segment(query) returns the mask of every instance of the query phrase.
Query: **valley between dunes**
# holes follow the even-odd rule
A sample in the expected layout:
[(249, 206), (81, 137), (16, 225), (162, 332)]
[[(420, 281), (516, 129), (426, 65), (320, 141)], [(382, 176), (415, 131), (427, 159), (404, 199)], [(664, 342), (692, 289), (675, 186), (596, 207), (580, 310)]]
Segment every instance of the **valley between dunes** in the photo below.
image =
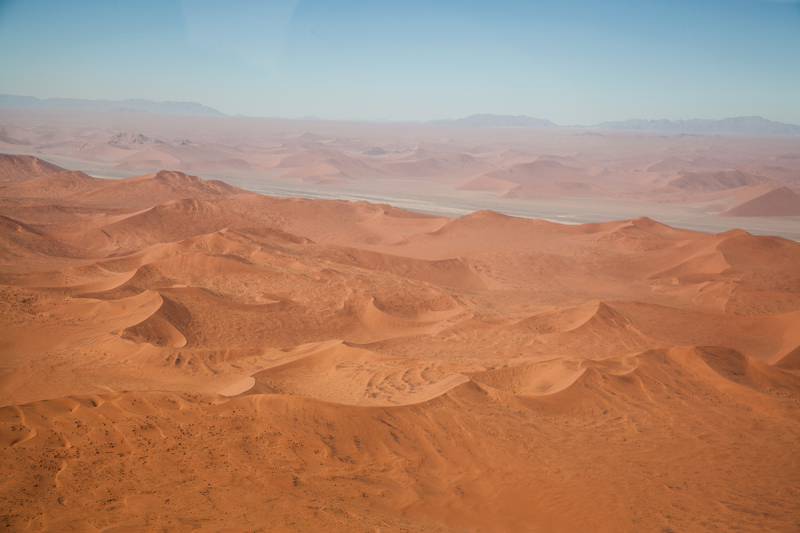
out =
[(624, 532), (799, 531), (800, 519), (800, 243), (733, 230), (715, 235), (672, 228), (646, 218), (570, 226), (482, 211), (456, 218), (419, 214), (383, 204), (268, 197), (170, 170), (117, 180), (98, 179), (27, 156), (0, 156), (0, 526), (10, 531), (105, 531)]

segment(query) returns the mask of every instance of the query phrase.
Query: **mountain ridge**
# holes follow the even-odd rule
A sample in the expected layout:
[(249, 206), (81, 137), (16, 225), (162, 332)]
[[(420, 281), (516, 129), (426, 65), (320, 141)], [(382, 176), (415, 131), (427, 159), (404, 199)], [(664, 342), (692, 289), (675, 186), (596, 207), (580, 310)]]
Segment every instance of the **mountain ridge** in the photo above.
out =
[[(800, 135), (800, 125), (772, 121), (759, 116), (745, 116), (729, 117), (721, 120), (696, 118), (687, 120), (649, 119), (631, 119), (620, 121), (606, 121), (592, 126), (572, 125), (559, 125), (547, 119), (529, 117), (525, 115), (475, 114), (455, 119), (440, 119), (423, 122), (428, 125), (473, 127), (477, 128), (498, 127), (542, 128), (578, 128), (590, 130), (631, 130), (680, 133), (733, 133), (757, 135)], [(62, 98), (41, 99), (29, 96), (0, 94), (0, 108), (26, 108), (164, 114), (220, 116), (227, 116), (215, 109), (196, 102), (183, 102), (169, 101), (159, 102), (143, 99), (127, 99), (123, 100)], [(325, 120), (314, 116), (306, 116), (299, 120)]]
[(429, 121), (425, 124), (452, 126), (481, 127), (525, 127), (536, 128), (573, 127), (587, 129), (606, 129), (651, 131), (685, 133), (740, 133), (745, 134), (800, 135), (800, 126), (772, 121), (759, 116), (747, 116), (731, 117), (720, 120), (710, 119), (666, 120), (630, 119), (622, 121), (608, 121), (592, 126), (562, 126), (545, 119), (534, 118), (523, 115), (509, 115), (477, 114), (458, 119), (446, 119)]
[(528, 117), (524, 115), (505, 115), (483, 114), (470, 115), (470, 116), (458, 119), (448, 119), (436, 120), (427, 122), (428, 124), (439, 125), (477, 127), (532, 127), (537, 128), (558, 127), (558, 125), (548, 120)]
[(689, 133), (734, 133), (800, 135), (800, 126), (772, 121), (759, 116), (741, 116), (726, 118), (721, 120), (705, 119), (695, 119), (671, 121), (666, 119), (653, 120), (637, 119), (631, 119), (624, 121), (603, 122), (597, 125), (597, 129), (615, 129), (672, 132)]
[(169, 101), (159, 102), (143, 99), (110, 100), (104, 99), (97, 100), (69, 98), (58, 98), (40, 99), (35, 97), (0, 94), (0, 107), (54, 109), (85, 111), (129, 112), (144, 113), (167, 114), (224, 116), (222, 112), (210, 107), (194, 102), (177, 102)]

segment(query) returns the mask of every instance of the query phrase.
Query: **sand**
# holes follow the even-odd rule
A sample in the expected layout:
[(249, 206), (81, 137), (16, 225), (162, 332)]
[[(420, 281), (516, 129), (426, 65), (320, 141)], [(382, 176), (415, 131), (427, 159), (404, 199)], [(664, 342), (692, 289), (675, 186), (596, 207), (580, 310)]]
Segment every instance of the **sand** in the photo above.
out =
[(780, 187), (757, 197), (742, 203), (724, 212), (719, 216), (744, 217), (762, 217), (785, 216), (800, 216), (800, 195), (785, 187)]
[[(674, 228), (644, 217), (575, 226), (513, 217), (486, 210), (459, 217), (427, 215), (367, 202), (267, 197), (170, 169), (111, 181), (17, 156), (0, 158), (0, 176), (10, 176), (0, 192), (0, 517), (10, 531), (729, 531), (797, 531), (800, 473), (795, 456), (800, 435), (800, 244), (780, 237), (753, 236), (741, 230), (710, 234)], [(442, 157), (441, 145), (430, 142), (419, 160), (432, 169), (459, 165), (481, 174), (484, 187), (513, 182), (525, 168), (523, 186), (541, 184), (540, 169), (568, 167), (568, 162), (515, 162), (506, 173), (491, 174), (470, 158)], [(709, 188), (752, 186), (746, 176), (698, 173)], [(321, 159), (307, 163), (315, 169), (357, 178), (354, 168)], [(293, 157), (298, 146), (324, 140), (308, 135), (275, 146)], [(668, 187), (676, 161), (665, 159), (655, 172)], [(388, 173), (414, 169), (397, 162), (380, 167)], [(363, 157), (388, 158), (399, 148), (386, 143), (387, 150)], [(582, 155), (564, 156), (577, 166)]]
[[(271, 196), (363, 200), (449, 217), (486, 209), (512, 215), (576, 223), (607, 221), (646, 215), (663, 223), (692, 230), (718, 232), (740, 227), (758, 235), (777, 235), (800, 241), (800, 222), (795, 195), (800, 191), (800, 140), (799, 136), (716, 134), (692, 134), (573, 128), (468, 127), (458, 126), (172, 115), (1, 108), (0, 113), (0, 153), (37, 157), (52, 165), (103, 178), (128, 178), (168, 169), (226, 183)], [(0, 187), (16, 178), (0, 176)]]

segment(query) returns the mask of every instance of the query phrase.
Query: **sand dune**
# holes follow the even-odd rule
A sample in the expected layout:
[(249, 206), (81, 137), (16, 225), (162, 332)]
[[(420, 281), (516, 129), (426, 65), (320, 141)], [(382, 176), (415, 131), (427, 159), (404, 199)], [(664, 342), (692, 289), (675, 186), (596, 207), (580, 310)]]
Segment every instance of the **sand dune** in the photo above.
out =
[(163, 203), (115, 222), (100, 227), (92, 234), (97, 238), (84, 234), (70, 236), (70, 240), (90, 242), (94, 240), (102, 240), (101, 234), (109, 241), (113, 241), (115, 246), (130, 249), (138, 249), (149, 244), (161, 242), (170, 242), (217, 231), (226, 228), (243, 227), (249, 225), (248, 221), (230, 213), (204, 200), (182, 199)]
[(785, 369), (791, 370), (797, 372), (800, 368), (800, 345), (796, 348), (787, 354), (782, 358), (776, 362), (774, 366)]
[(2, 249), (0, 253), (0, 259), (5, 267), (12, 271), (25, 265), (26, 261), (37, 257), (58, 258), (82, 258), (92, 255), (82, 249), (73, 247), (47, 233), (15, 219), (0, 215), (0, 221)]
[[(741, 165), (742, 170), (761, 176), (763, 176), (777, 183), (790, 187), (796, 187), (800, 179), (796, 168), (787, 168), (791, 165), (783, 166), (774, 163), (781, 161), (783, 159), (773, 159), (767, 163), (745, 163)], [(793, 157), (788, 157), (787, 160), (791, 161)]]
[(724, 212), (719, 216), (800, 216), (800, 195), (784, 187), (780, 187), (746, 202), (740, 204)]
[(382, 168), (392, 175), (407, 177), (461, 177), (472, 176), (486, 171), (492, 168), (491, 165), (468, 154), (438, 154), (431, 157), (424, 157), (429, 154), (422, 154), (421, 159), (418, 151), (414, 161), (397, 161), (384, 164)]
[(681, 172), (681, 176), (668, 182), (668, 186), (674, 187), (692, 192), (710, 192), (731, 189), (744, 186), (753, 185), (763, 182), (763, 178), (738, 171), (720, 171), (716, 172)]
[[(391, 198), (400, 205), (437, 213), (463, 213), (465, 206), (553, 219), (552, 208), (566, 210), (554, 216), (582, 222), (611, 217), (621, 201), (627, 217), (647, 214), (662, 221), (696, 229), (716, 228), (716, 232), (742, 225), (761, 234), (779, 234), (795, 239), (798, 230), (775, 221), (749, 220), (737, 222), (715, 216), (782, 186), (796, 193), (800, 187), (796, 144), (790, 136), (693, 135), (665, 132), (614, 131), (601, 136), (570, 128), (540, 130), (524, 128), (477, 130), (469, 127), (271, 119), (251, 120), (239, 117), (192, 117), (103, 113), (72, 113), (56, 110), (6, 110), (0, 124), (0, 147), (7, 153), (35, 155), (94, 176), (124, 177), (165, 169), (195, 174), (205, 179), (222, 179), (253, 190), (306, 197)], [(546, 206), (539, 199), (575, 199)]]
[(17, 156), (12, 155), (0, 154), (0, 183), (4, 186), (30, 180), (35, 178), (39, 175), (64, 171), (64, 169), (51, 164), (34, 157), (21, 155)]
[(90, 160), (97, 160), (107, 162), (113, 162), (119, 159), (129, 156), (130, 152), (125, 148), (118, 146), (113, 146), (107, 143), (100, 144), (80, 145), (78, 150), (73, 154), (81, 159)]
[(435, 230), (447, 222), (446, 218), (401, 210), (385, 204), (370, 204), (366, 202), (320, 201), (296, 198), (282, 199), (253, 195), (246, 198), (238, 198), (219, 202), (220, 206), (253, 222), (259, 226), (264, 226), (307, 238), (318, 243), (360, 247), (379, 246), (396, 242), (410, 235)]
[(155, 312), (143, 321), (122, 331), (121, 337), (135, 342), (145, 342), (159, 346), (179, 348), (186, 345), (187, 339), (177, 328), (174, 324), (186, 321), (188, 312), (171, 300), (160, 295), (161, 304)]
[[(383, 204), (267, 197), (174, 171), (104, 181), (27, 158), (0, 158), (0, 174), (14, 177), (0, 194), (0, 510), (9, 530), (330, 531), (795, 531), (797, 524), (798, 470), (792, 466), (800, 433), (800, 244), (735, 230), (714, 235), (673, 228), (646, 217), (574, 226), (512, 217), (486, 210), (455, 218), (419, 214)], [(473, 185), (553, 187), (595, 172), (579, 152), (501, 166), (523, 156), (497, 152), (490, 173), (480, 169)], [(693, 165), (689, 188), (750, 187), (747, 176), (714, 170), (715, 160), (664, 158), (654, 166), (649, 155), (636, 164), (662, 185)], [(299, 135), (274, 146), (297, 173), (328, 168), (306, 157), (335, 146), (354, 151), (373, 147), (330, 136)], [(387, 171), (428, 160), (475, 162), (441, 156), (446, 145), (430, 142), (405, 152), (370, 156)]]
[(325, 343), (299, 347), (293, 350), (299, 357), (293, 361), (255, 374), (253, 387), (241, 395), (245, 395), (267, 390), (272, 394), (290, 394), (310, 397), (332, 402), (354, 405), (393, 405), (421, 403), (445, 394), (449, 390), (469, 380), (461, 372), (464, 367), (443, 363), (434, 363), (382, 356), (366, 350), (351, 347), (345, 344), (332, 341)]
[(726, 166), (725, 162), (705, 157), (699, 157), (688, 160), (675, 157), (669, 157), (651, 164), (646, 168), (647, 172), (666, 172), (692, 170), (696, 171), (703, 170), (723, 170)]
[[(338, 531), (378, 527), (413, 531), (489, 529), (513, 532), (530, 526), (556, 531), (620, 531), (666, 521), (674, 529), (710, 530), (735, 522), (742, 528), (788, 530), (794, 527), (792, 469), (776, 468), (767, 479), (752, 470), (790, 459), (791, 452), (775, 434), (796, 437), (798, 412), (794, 403), (730, 380), (705, 362), (736, 361), (738, 356), (712, 349), (678, 349), (642, 353), (627, 360), (586, 367), (574, 383), (548, 395), (525, 395), (471, 380), (426, 403), (386, 408), (343, 406), (285, 394), (251, 394), (232, 400), (212, 395), (155, 393), (112, 393), (40, 402), (3, 410), (5, 453), (22, 459), (4, 479), (6, 504), (21, 510), (10, 519), (13, 526), (30, 521), (39, 527), (64, 528), (90, 511), (99, 524), (141, 523), (155, 504), (162, 510), (148, 522), (159, 527), (212, 529), (257, 520), (274, 530), (321, 529)], [(34, 497), (47, 509), (42, 515), (21, 504)], [(735, 470), (711, 459), (729, 454), (738, 460)], [(615, 505), (619, 500), (645, 497), (649, 505)], [(771, 510), (768, 522), (753, 510), (767, 506)], [(713, 501), (739, 501), (736, 506), (706, 503), (713, 494)], [(175, 499), (173, 489), (178, 486), (193, 488)], [(775, 369), (773, 381), (788, 376)], [(500, 376), (483, 378), (500, 386)], [(670, 445), (648, 446), (654, 439)]]
[(82, 196), (81, 200), (88, 204), (95, 203), (107, 205), (123, 204), (128, 205), (140, 205), (146, 200), (148, 205), (175, 200), (190, 198), (201, 200), (221, 198), (234, 194), (247, 194), (246, 192), (221, 182), (204, 180), (178, 172), (159, 171), (161, 172), (110, 182), (106, 187)]
[(113, 168), (141, 168), (140, 164), (146, 168), (167, 168), (172, 164), (180, 163), (180, 159), (164, 152), (153, 146), (149, 146), (135, 152), (135, 153), (116, 160), (116, 164)]
[(103, 188), (108, 185), (108, 180), (93, 178), (81, 172), (62, 171), (46, 174), (37, 178), (27, 180), (4, 191), (4, 197), (23, 197), (40, 199), (49, 198), (65, 198), (77, 194), (83, 195), (89, 192)]
[(485, 281), (480, 274), (466, 262), (460, 258), (429, 261), (396, 255), (384, 254), (356, 248), (332, 247), (327, 247), (319, 251), (321, 257), (336, 263), (360, 267), (372, 270), (396, 274), (406, 278), (420, 280), (440, 285), (457, 288), (478, 290), (486, 288)]
[(602, 188), (589, 182), (587, 174), (581, 170), (565, 165), (558, 161), (543, 159), (528, 163), (520, 163), (513, 165), (508, 168), (489, 172), (458, 187), (465, 190), (484, 190), (490, 186), (497, 187), (500, 182), (509, 182), (517, 184), (507, 193), (512, 197), (538, 197), (552, 195), (563, 195), (572, 196), (569, 191), (581, 196), (581, 191), (600, 196), (604, 196)]
[(314, 181), (318, 182), (324, 179), (334, 179), (343, 180), (372, 178), (379, 177), (383, 174), (381, 170), (358, 158), (352, 157), (338, 150), (325, 147), (324, 149), (316, 148), (310, 148), (302, 152), (284, 157), (275, 168), (290, 168), (289, 172), (285, 173), (282, 177), (292, 179), (298, 179), (304, 181)]

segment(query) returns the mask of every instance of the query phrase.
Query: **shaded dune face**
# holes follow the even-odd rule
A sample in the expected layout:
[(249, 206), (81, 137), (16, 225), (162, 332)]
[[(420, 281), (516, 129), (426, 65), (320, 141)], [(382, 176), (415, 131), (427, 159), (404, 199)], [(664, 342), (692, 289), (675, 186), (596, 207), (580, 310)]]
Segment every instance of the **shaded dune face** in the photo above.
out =
[[(798, 517), (796, 452), (800, 428), (800, 245), (786, 239), (753, 236), (739, 230), (712, 235), (671, 228), (646, 218), (571, 227), (484, 211), (451, 220), (363, 202), (268, 198), (172, 171), (113, 181), (98, 180), (29, 159), (0, 159), (0, 174), (16, 181), (0, 190), (0, 351), (3, 363), (0, 373), (0, 516), (10, 530), (53, 531), (565, 531), (795, 531)], [(420, 152), (417, 156), (434, 168), (457, 167), (486, 174), (482, 183), (544, 184), (544, 171), (571, 173), (576, 161), (519, 162), (500, 174), (489, 174), (474, 158)], [(717, 187), (749, 183), (750, 177), (701, 169), (676, 185)], [(357, 165), (321, 149), (303, 157), (287, 152), (284, 165), (326, 165), (356, 173)], [(414, 165), (401, 161), (383, 166), (387, 172), (414, 172)], [(664, 159), (653, 172), (670, 172), (673, 162)]]
[(744, 216), (800, 216), (800, 195), (793, 191), (784, 187), (779, 187), (736, 206), (723, 213), (721, 216), (733, 216), (737, 217)]

